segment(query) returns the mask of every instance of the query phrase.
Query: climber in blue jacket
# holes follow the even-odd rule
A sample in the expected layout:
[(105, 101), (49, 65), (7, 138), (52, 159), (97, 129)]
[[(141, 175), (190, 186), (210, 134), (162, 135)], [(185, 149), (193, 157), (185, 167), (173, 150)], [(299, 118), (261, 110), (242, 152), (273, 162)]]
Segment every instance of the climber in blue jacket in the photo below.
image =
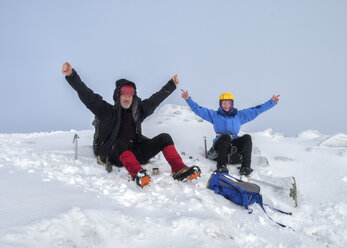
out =
[(234, 108), (234, 97), (231, 93), (227, 92), (222, 93), (219, 98), (219, 110), (213, 110), (199, 106), (196, 102), (195, 103), (189, 95), (188, 91), (181, 90), (182, 92), (182, 98), (186, 100), (187, 103), (194, 113), (203, 119), (213, 124), (216, 133), (216, 137), (213, 141), (213, 149), (218, 152), (217, 165), (217, 172), (224, 173), (228, 173), (227, 164), (227, 157), (231, 147), (231, 145), (236, 147), (238, 152), (242, 155), (240, 172), (240, 175), (248, 175), (252, 172), (251, 165), (252, 140), (250, 135), (246, 134), (240, 137), (238, 135), (241, 125), (253, 120), (260, 114), (275, 106), (279, 100), (279, 95), (275, 95), (268, 101), (263, 104), (248, 109), (240, 110)]

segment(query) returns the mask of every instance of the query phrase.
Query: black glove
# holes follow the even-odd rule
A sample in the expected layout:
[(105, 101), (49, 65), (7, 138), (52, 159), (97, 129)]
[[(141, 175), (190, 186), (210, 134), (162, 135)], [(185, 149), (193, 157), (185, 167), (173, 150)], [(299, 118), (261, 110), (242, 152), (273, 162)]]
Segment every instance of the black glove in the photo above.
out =
[(249, 167), (241, 167), (241, 168), (239, 172), (240, 175), (244, 175), (247, 176), (251, 174), (252, 172), (254, 170)]
[(217, 169), (216, 172), (219, 173), (224, 173), (228, 174), (229, 172), (229, 171), (226, 165), (217, 165)]

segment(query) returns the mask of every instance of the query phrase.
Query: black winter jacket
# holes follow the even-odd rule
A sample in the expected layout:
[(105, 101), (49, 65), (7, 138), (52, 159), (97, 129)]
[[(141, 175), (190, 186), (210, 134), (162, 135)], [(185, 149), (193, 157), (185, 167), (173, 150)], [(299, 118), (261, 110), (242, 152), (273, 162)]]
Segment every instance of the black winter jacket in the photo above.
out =
[[(70, 76), (65, 77), (72, 88), (76, 90), (80, 99), (91, 112), (100, 120), (99, 137), (94, 146), (94, 152), (103, 159), (108, 157), (114, 143), (119, 135), (121, 112), (121, 108), (119, 98), (119, 89), (125, 84), (131, 83), (136, 88), (135, 84), (125, 79), (118, 80), (116, 83), (116, 88), (114, 92), (114, 98), (115, 104), (112, 105), (103, 100), (103, 99), (100, 95), (96, 94), (83, 83), (75, 70), (73, 72)], [(152, 114), (162, 101), (166, 99), (177, 87), (171, 79), (167, 84), (149, 98), (142, 101), (137, 95), (134, 95), (131, 108), (132, 112), (132, 116), (135, 124), (139, 142), (147, 138), (142, 135), (141, 124), (145, 118)]]

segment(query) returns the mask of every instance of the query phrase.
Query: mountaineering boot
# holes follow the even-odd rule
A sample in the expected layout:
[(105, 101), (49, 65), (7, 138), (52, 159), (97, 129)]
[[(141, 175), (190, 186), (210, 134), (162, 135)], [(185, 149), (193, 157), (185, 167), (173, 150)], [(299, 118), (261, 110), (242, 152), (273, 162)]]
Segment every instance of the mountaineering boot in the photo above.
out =
[(240, 175), (244, 175), (247, 176), (251, 174), (253, 170), (254, 169), (252, 169), (249, 167), (245, 167), (241, 166), (239, 173)]
[(217, 164), (217, 168), (216, 172), (219, 173), (224, 173), (228, 174), (229, 172), (229, 171), (226, 165), (224, 164), (221, 165)]
[(143, 170), (143, 169), (133, 153), (131, 151), (127, 150), (128, 151), (124, 151), (120, 156), (119, 159), (122, 163), (123, 165), (132, 177), (134, 180), (139, 171)]
[(174, 174), (178, 171), (186, 167), (186, 166), (183, 162), (181, 157), (176, 150), (174, 145), (168, 145), (170, 146), (166, 146), (162, 151), (165, 158), (169, 164), (171, 168), (173, 174)]
[(174, 145), (169, 145), (162, 150), (164, 156), (168, 162), (170, 164), (174, 179), (180, 181), (191, 180), (195, 179), (200, 176), (201, 171), (199, 167), (197, 166), (188, 167), (184, 164), (182, 159), (176, 150)]
[(137, 174), (135, 180), (137, 185), (143, 188), (144, 186), (149, 185), (150, 181), (150, 177), (147, 171), (148, 170), (142, 169), (144, 170), (140, 170)]
[(200, 176), (201, 172), (200, 168), (197, 166), (192, 166), (190, 167), (185, 167), (178, 171), (173, 174), (173, 178), (176, 180), (180, 181), (191, 180), (195, 179)]

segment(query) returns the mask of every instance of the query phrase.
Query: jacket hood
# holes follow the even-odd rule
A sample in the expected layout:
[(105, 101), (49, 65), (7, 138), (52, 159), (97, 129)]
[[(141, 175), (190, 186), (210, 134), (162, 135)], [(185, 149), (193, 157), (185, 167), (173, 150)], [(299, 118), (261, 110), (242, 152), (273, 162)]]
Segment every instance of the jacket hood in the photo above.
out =
[(113, 98), (115, 103), (118, 102), (119, 102), (120, 92), (121, 87), (125, 85), (129, 85), (133, 86), (135, 91), (135, 95), (137, 95), (136, 88), (135, 82), (134, 84), (133, 82), (126, 79), (120, 79), (115, 82), (116, 87), (114, 91)]

